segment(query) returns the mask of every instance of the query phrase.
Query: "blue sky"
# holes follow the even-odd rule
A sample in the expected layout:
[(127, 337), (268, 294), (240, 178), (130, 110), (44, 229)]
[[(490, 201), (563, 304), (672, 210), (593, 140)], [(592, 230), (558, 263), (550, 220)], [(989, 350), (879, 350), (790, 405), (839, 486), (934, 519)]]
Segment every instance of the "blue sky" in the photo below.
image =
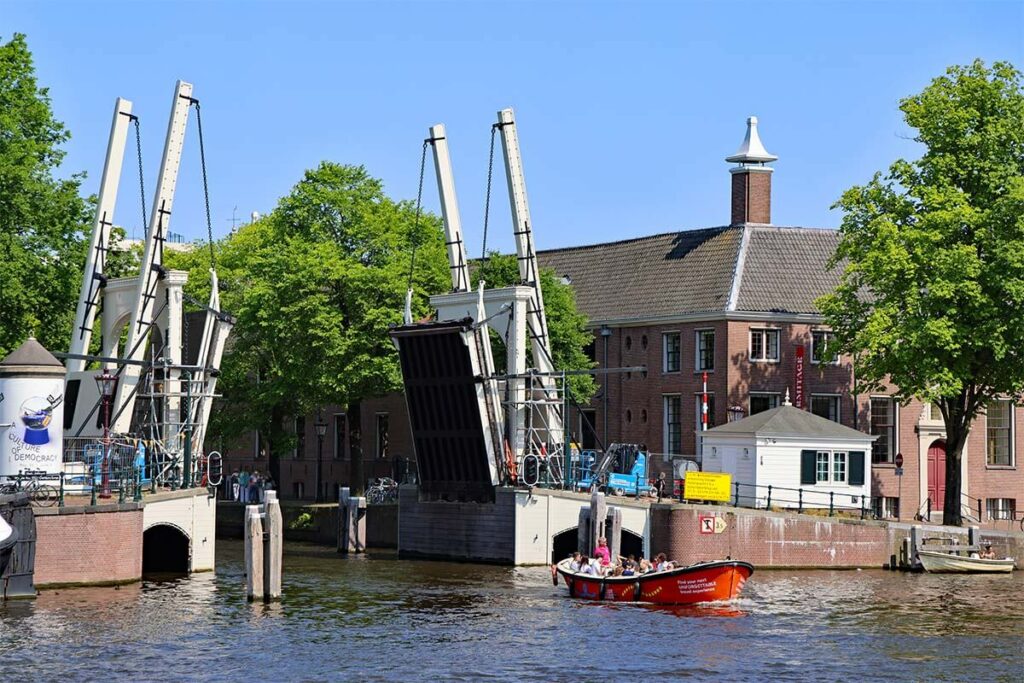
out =
[[(415, 199), (421, 143), (432, 123), (446, 123), (469, 252), (480, 250), (490, 124), (499, 108), (515, 107), (538, 248), (568, 246), (729, 223), (729, 177), (724, 157), (734, 152), (743, 137), (745, 116), (757, 114), (765, 147), (780, 157), (773, 180), (773, 219), (776, 224), (836, 227), (841, 217), (829, 207), (846, 187), (866, 180), (897, 157), (918, 154), (896, 107), (900, 98), (918, 91), (950, 64), (1004, 59), (1024, 68), (1024, 2), (873, 2), (477, 3), (220, 2), (50, 3), (0, 1), (0, 39), (26, 32), (42, 84), (50, 88), (56, 114), (73, 132), (63, 172), (88, 171), (87, 192), (98, 186), (115, 96), (131, 99), (142, 122), (147, 187), (155, 183), (174, 81), (191, 80), (202, 103), (215, 235), (227, 233), (235, 206), (239, 218), (270, 210), (307, 169), (324, 159), (365, 165), (394, 197)], [(206, 234), (194, 120), (190, 124), (171, 230), (193, 239)], [(489, 246), (512, 250), (504, 176), (497, 163)], [(126, 163), (116, 221), (130, 228), (140, 223), (134, 163)], [(437, 190), (428, 166), (424, 205), (437, 211)]]

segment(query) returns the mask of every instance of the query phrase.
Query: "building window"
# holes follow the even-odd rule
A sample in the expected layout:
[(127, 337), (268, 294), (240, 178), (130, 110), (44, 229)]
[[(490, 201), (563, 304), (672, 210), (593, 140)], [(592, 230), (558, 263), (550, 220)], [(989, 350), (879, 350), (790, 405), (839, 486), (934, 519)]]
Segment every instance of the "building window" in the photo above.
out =
[(681, 454), (681, 395), (667, 395), (663, 397), (664, 405), (665, 424), (664, 433), (664, 441), (665, 453), (670, 454)]
[(812, 331), (811, 363), (816, 364), (838, 364), (838, 355), (832, 351), (826, 352), (826, 345), (833, 340), (833, 332), (821, 330)]
[(750, 332), (750, 359), (753, 361), (779, 361), (779, 330), (775, 329), (752, 329)]
[(712, 329), (708, 330), (700, 330), (696, 331), (696, 371), (714, 371), (714, 365), (715, 331)]
[(833, 453), (833, 470), (832, 483), (846, 483), (847, 479), (847, 457), (846, 453)]
[(646, 350), (648, 346), (648, 338), (646, 334), (644, 334), (641, 338), (641, 345), (642, 349)]
[[(708, 412), (707, 415), (707, 428), (710, 429), (716, 426), (715, 417), (715, 394), (708, 392), (707, 397)], [(703, 393), (698, 393), (695, 395), (696, 413), (696, 429), (698, 432), (702, 431), (702, 415)]]
[(1015, 517), (1015, 499), (1009, 498), (990, 498), (986, 500), (986, 510), (988, 518), (992, 520), (1013, 520)]
[(301, 481), (294, 481), (293, 484), (293, 494), (294, 498), (300, 500), (304, 498), (304, 483)]
[(899, 497), (893, 497), (881, 496), (873, 498), (873, 513), (876, 518), (881, 519), (898, 519), (900, 515), (899, 506)]
[(663, 366), (665, 372), (680, 372), (681, 347), (680, 333), (667, 333), (663, 335), (664, 361)]
[(344, 459), (346, 451), (346, 443), (347, 431), (346, 427), (347, 417), (345, 414), (333, 414), (334, 449), (333, 456), (336, 459)]
[(1009, 466), (1013, 465), (1012, 452), (1012, 403), (1008, 400), (996, 400), (989, 403), (986, 409), (987, 435), (987, 466)]
[(896, 428), (897, 423), (896, 416), (897, 407), (895, 401), (890, 397), (870, 397), (870, 434), (878, 436), (872, 446), (872, 463), (891, 463), (894, 459), (897, 441)]
[(819, 483), (825, 483), (829, 482), (830, 461), (831, 460), (829, 452), (818, 452), (816, 455), (816, 481)]
[(378, 458), (386, 458), (389, 454), (389, 417), (387, 413), (378, 413), (376, 416), (376, 452)]
[(749, 398), (749, 414), (752, 415), (772, 409), (779, 406), (779, 393), (769, 393), (751, 392)]
[(926, 420), (939, 422), (943, 422), (943, 418), (939, 406), (933, 403), (929, 403), (924, 406), (922, 418)]
[(626, 336), (625, 339), (625, 347), (627, 351), (631, 350), (632, 342), (631, 336)]
[(626, 421), (627, 424), (631, 423), (632, 419), (631, 409), (627, 409), (625, 413), (625, 417)]
[(836, 422), (840, 422), (840, 397), (837, 395), (815, 395), (811, 394), (811, 412), (814, 414)]
[(293, 452), (293, 457), (297, 459), (303, 457), (305, 452), (305, 416), (297, 416), (294, 420), (294, 430), (296, 447)]

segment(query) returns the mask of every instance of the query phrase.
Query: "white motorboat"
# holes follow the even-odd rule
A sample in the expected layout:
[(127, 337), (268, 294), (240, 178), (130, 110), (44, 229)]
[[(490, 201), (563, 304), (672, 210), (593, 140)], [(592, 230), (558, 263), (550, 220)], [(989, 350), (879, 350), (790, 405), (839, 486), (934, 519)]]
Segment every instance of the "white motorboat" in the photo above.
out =
[[(940, 549), (919, 549), (917, 554), (921, 564), (926, 571), (936, 573), (989, 573), (1012, 572), (1015, 568), (1015, 561), (1011, 558), (998, 559), (982, 558), (977, 556), (976, 549), (968, 546), (947, 546)], [(959, 554), (964, 551), (968, 554)]]

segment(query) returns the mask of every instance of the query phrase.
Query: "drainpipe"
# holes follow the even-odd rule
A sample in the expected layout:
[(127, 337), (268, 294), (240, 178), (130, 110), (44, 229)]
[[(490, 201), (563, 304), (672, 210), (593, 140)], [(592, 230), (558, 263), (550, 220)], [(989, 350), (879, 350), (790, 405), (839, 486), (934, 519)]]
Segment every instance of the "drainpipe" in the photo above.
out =
[[(602, 397), (603, 429), (602, 441), (606, 448), (608, 443), (608, 395), (609, 391), (608, 382), (611, 375), (606, 372), (604, 376)], [(608, 371), (608, 357), (609, 339), (612, 334), (612, 330), (606, 325), (601, 325), (601, 334), (604, 344), (604, 355), (603, 370)]]

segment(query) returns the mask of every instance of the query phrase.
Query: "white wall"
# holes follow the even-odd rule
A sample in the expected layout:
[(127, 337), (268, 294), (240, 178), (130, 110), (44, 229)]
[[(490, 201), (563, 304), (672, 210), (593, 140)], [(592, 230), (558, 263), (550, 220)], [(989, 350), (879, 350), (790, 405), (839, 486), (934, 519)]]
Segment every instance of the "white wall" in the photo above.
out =
[(208, 496), (205, 490), (193, 491), (169, 492), (147, 497), (143, 510), (143, 532), (153, 526), (159, 524), (167, 524), (177, 527), (189, 536), (191, 552), (190, 571), (209, 571), (215, 569), (215, 543), (216, 501)]
[[(564, 494), (557, 492), (534, 490), (532, 494), (525, 491), (516, 491), (515, 565), (545, 565), (550, 563), (554, 536), (568, 529), (577, 529), (579, 522), (579, 510), (590, 506), (590, 500), (578, 494)], [(649, 504), (632, 505), (615, 499), (606, 499), (609, 508), (614, 507), (621, 510), (623, 529), (642, 537), (646, 553), (650, 551), (650, 525)]]
[[(794, 490), (773, 492), (772, 506), (781, 507), (797, 507), (799, 496), (797, 489), (803, 489), (803, 507), (829, 508), (829, 493), (834, 494), (833, 500), (837, 508), (861, 507), (860, 497), (868, 497), (863, 506), (870, 508), (871, 480), (871, 441), (839, 440), (827, 442), (804, 440), (761, 440), (757, 448), (758, 482), (760, 486), (782, 487)], [(841, 451), (860, 451), (865, 453), (864, 474), (864, 484), (860, 486), (824, 483), (809, 485), (801, 485), (801, 451), (807, 449)], [(759, 506), (766, 504), (767, 491), (759, 489)], [(847, 477), (850, 470), (847, 463)]]

